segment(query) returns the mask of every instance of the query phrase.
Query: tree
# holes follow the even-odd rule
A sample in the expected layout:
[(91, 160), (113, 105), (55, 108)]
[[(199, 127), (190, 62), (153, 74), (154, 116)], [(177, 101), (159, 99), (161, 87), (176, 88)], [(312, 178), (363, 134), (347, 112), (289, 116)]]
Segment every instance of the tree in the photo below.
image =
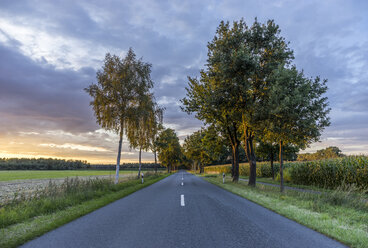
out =
[(284, 144), (293, 144), (301, 148), (305, 147), (312, 142), (318, 141), (323, 129), (330, 124), (328, 116), (329, 111), (327, 98), (322, 95), (327, 91), (326, 80), (321, 81), (319, 77), (314, 78), (306, 78), (303, 73), (298, 71), (295, 67), (287, 68), (280, 66), (278, 70), (270, 78), (273, 82), (267, 103), (270, 110), (268, 118), (264, 123), (265, 135), (268, 140), (274, 140), (279, 143), (280, 179), (280, 190), (283, 191), (283, 150)]
[(157, 147), (158, 157), (162, 165), (166, 166), (169, 173), (170, 172), (171, 172), (173, 165), (175, 166), (179, 164), (182, 156), (181, 146), (180, 145), (179, 140), (176, 134), (173, 129), (168, 128), (168, 129), (163, 130), (159, 135), (156, 143)]
[(139, 166), (138, 173), (137, 177), (140, 178), (141, 172), (141, 156), (142, 150), (147, 151), (151, 147), (153, 134), (155, 128), (154, 123), (155, 119), (154, 106), (155, 104), (153, 100), (153, 95), (147, 94), (148, 95), (140, 96), (139, 103), (136, 110), (137, 116), (132, 120), (128, 121), (128, 127), (127, 137), (130, 143), (130, 147), (135, 149), (139, 148)]
[(338, 147), (334, 146), (331, 146), (324, 149), (319, 150), (318, 149), (316, 153), (311, 153), (299, 154), (297, 158), (298, 161), (302, 161), (317, 160), (334, 158), (343, 157), (344, 155), (340, 149)]
[(130, 48), (125, 58), (121, 59), (117, 55), (106, 54), (103, 67), (97, 73), (97, 82), (84, 89), (93, 99), (90, 104), (93, 108), (98, 123), (102, 128), (116, 132), (119, 136), (119, 145), (117, 159), (115, 183), (118, 183), (122, 143), (124, 133), (128, 130), (126, 128), (136, 128), (131, 125), (128, 127), (128, 123), (138, 117), (137, 109), (139, 105), (139, 99), (148, 94), (149, 89), (153, 87), (153, 83), (150, 76), (151, 69), (151, 65), (142, 61), (142, 59), (136, 59), (136, 56), (132, 49)]
[(163, 130), (163, 125), (162, 127), (163, 119), (163, 114), (164, 108), (159, 106), (156, 104), (154, 108), (153, 117), (151, 120), (152, 121), (151, 144), (151, 148), (150, 148), (154, 155), (155, 165), (155, 171), (157, 174), (157, 141), (159, 134), (160, 131)]

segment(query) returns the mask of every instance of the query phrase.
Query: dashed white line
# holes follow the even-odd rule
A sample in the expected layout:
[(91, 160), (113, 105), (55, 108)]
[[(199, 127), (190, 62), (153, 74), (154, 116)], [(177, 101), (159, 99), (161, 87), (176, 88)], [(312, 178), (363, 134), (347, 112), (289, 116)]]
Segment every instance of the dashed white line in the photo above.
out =
[(183, 186), (184, 184), (182, 181), (181, 185)]
[(184, 196), (182, 193), (181, 198), (181, 206), (185, 206)]

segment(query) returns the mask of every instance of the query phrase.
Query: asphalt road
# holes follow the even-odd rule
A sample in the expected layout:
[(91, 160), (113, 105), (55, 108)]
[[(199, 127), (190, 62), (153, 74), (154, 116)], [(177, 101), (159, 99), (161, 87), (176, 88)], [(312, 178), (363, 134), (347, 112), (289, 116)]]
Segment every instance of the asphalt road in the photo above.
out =
[(323, 235), (240, 197), (226, 191), (186, 172), (179, 172), (159, 182), (130, 195), (48, 233), (24, 245), (23, 247), (54, 247), (150, 247), (255, 247), (325, 247), (346, 247), (341, 244)]

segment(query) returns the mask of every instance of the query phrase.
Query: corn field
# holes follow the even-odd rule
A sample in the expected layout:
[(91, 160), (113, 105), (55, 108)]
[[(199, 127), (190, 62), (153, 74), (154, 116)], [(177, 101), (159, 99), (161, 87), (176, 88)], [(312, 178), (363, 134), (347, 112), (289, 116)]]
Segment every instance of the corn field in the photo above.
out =
[[(349, 185), (354, 184), (358, 187), (368, 189), (368, 156), (348, 156), (341, 158), (324, 160), (300, 162), (288, 162), (284, 163), (285, 176), (286, 174), (288, 181), (294, 184), (307, 185), (312, 185), (327, 188), (336, 188), (342, 185)], [(257, 163), (257, 177), (272, 177), (271, 167), (269, 162)], [(228, 165), (210, 166), (204, 168), (205, 173), (231, 173), (231, 164)], [(249, 164), (245, 163), (239, 165), (239, 172), (241, 176), (249, 176)], [(275, 176), (279, 171), (279, 163), (274, 163)]]

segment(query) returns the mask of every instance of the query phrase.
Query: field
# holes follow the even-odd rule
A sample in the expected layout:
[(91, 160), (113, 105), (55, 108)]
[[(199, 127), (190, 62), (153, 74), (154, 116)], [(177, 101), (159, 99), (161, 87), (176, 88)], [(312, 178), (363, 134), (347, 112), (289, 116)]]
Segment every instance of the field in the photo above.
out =
[[(364, 190), (368, 189), (368, 156), (347, 156), (342, 158), (331, 159), (300, 162), (286, 162), (284, 165), (284, 181), (299, 185), (309, 185), (324, 188), (335, 189), (343, 185), (354, 185)], [(218, 166), (208, 166), (204, 168), (205, 173), (210, 174), (214, 174), (231, 173), (231, 165), (222, 165)], [(257, 177), (264, 177), (269, 178), (272, 174), (271, 168), (269, 163), (261, 162), (263, 163), (257, 163)], [(240, 176), (249, 176), (249, 164), (239, 164), (239, 172)], [(279, 165), (278, 163), (274, 163), (274, 168), (276, 179), (278, 179)]]
[[(22, 180), (29, 179), (45, 179), (60, 178), (80, 176), (90, 176), (109, 175), (114, 176), (116, 171), (96, 170), (40, 170), (10, 170), (8, 171), (0, 171), (0, 181)], [(130, 174), (139, 173), (136, 171), (130, 170), (124, 171), (120, 171), (120, 175), (125, 174)]]

